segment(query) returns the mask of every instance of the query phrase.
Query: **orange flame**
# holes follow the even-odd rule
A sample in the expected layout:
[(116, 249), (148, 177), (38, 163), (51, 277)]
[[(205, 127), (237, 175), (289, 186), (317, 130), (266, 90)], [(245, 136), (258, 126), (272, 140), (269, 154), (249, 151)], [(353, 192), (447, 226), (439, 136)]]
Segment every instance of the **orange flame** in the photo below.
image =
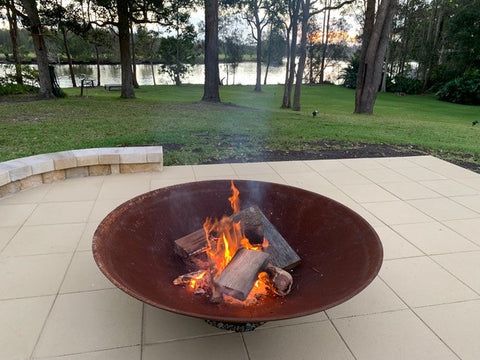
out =
[(203, 271), (203, 272), (192, 279), (190, 280), (189, 285), (190, 288), (194, 289), (196, 288), (199, 281), (200, 280), (206, 275), (207, 271)]
[(231, 182), (232, 196), (227, 200), (229, 200), (234, 213), (238, 213), (240, 210), (239, 190), (235, 187), (233, 180)]

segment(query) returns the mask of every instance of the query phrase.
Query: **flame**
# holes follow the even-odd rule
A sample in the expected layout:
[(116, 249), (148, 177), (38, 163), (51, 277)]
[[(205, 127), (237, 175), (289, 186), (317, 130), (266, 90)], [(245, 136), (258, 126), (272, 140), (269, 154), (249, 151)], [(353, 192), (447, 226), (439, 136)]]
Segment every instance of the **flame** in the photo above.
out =
[(232, 196), (227, 200), (229, 200), (234, 213), (238, 213), (240, 210), (239, 190), (235, 187), (233, 180), (231, 182)]
[[(242, 247), (253, 250), (261, 251), (268, 246), (268, 241), (266, 238), (261, 245), (252, 245), (243, 233), (240, 222), (233, 221), (231, 217), (224, 216), (221, 220), (208, 218), (203, 225), (207, 243), (207, 248), (206, 252), (209, 265), (209, 271), (206, 271), (190, 281), (189, 288), (196, 289), (200, 280), (208, 273), (210, 281), (216, 279), (234, 257), (236, 252)], [(258, 296), (267, 294), (268, 290), (268, 275), (262, 271), (259, 275), (256, 283), (249, 296), (244, 302), (228, 297), (230, 302), (238, 302), (243, 304), (255, 301)], [(229, 199), (233, 212), (236, 213), (240, 211), (240, 205), (239, 192), (232, 181), (231, 183), (232, 195)]]
[(203, 271), (203, 272), (192, 279), (190, 281), (188, 286), (192, 289), (196, 289), (198, 285), (200, 279), (201, 281), (205, 275), (206, 275), (207, 271)]

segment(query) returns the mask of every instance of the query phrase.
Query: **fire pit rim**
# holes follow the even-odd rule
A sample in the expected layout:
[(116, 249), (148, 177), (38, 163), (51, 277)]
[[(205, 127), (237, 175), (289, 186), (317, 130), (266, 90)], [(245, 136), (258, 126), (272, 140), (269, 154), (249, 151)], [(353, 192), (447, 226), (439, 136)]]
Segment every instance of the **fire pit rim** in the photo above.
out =
[(236, 184), (240, 182), (279, 186), (285, 189), (290, 189), (314, 196), (330, 202), (336, 206), (360, 219), (369, 230), (374, 239), (378, 253), (378, 259), (373, 270), (364, 280), (362, 284), (348, 294), (320, 308), (300, 309), (294, 313), (288, 314), (277, 314), (273, 316), (261, 316), (245, 318), (240, 318), (237, 316), (229, 316), (222, 315), (218, 316), (213, 313), (206, 315), (202, 315), (195, 311), (180, 309), (163, 304), (148, 297), (131, 290), (127, 285), (113, 277), (102, 261), (99, 250), (99, 235), (107, 226), (108, 222), (118, 215), (123, 213), (140, 202), (159, 194), (179, 189), (193, 185), (221, 183), (227, 182), (230, 183), (231, 179), (217, 179), (213, 180), (205, 180), (195, 181), (172, 185), (150, 191), (132, 198), (119, 205), (106, 216), (99, 224), (94, 234), (92, 244), (92, 250), (94, 259), (101, 272), (117, 287), (125, 293), (143, 302), (155, 307), (177, 314), (194, 317), (200, 319), (242, 324), (243, 323), (259, 323), (270, 321), (284, 320), (306, 316), (321, 312), (336, 306), (354, 297), (366, 288), (375, 278), (378, 274), (383, 263), (383, 247), (378, 235), (370, 223), (363, 217), (355, 211), (347, 206), (333, 199), (321, 194), (301, 188), (284, 184), (253, 180), (233, 179)]

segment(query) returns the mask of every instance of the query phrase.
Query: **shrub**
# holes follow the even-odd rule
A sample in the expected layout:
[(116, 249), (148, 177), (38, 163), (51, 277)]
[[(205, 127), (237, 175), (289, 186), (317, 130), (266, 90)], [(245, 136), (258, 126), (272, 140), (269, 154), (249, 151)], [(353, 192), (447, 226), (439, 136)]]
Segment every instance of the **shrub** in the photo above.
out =
[(472, 105), (480, 105), (480, 73), (478, 70), (474, 72), (452, 80), (443, 85), (437, 93), (440, 100), (454, 103)]
[(393, 79), (389, 78), (387, 82), (387, 92), (402, 92), (408, 94), (420, 94), (422, 90), (422, 82), (418, 79), (397, 75)]
[(342, 86), (353, 89), (357, 88), (356, 87), (358, 70), (359, 66), (359, 54), (357, 51), (352, 57), (348, 65), (341, 73), (339, 77), (339, 79), (343, 79), (343, 81)]
[(0, 84), (0, 96), (11, 95), (23, 94), (28, 93), (36, 93), (38, 92), (38, 88), (30, 85), (8, 84)]

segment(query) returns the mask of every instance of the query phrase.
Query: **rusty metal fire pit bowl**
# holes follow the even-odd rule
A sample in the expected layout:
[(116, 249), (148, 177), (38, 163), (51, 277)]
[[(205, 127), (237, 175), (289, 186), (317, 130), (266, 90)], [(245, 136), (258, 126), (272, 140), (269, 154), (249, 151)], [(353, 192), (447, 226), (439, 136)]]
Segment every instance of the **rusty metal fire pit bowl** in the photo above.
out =
[(102, 221), (95, 233), (93, 241), (93, 255), (100, 269), (116, 286), (137, 299), (159, 308), (181, 314), (218, 322), (237, 323), (256, 323), (298, 317), (319, 312), (344, 302), (360, 292), (374, 279), (381, 267), (383, 252), (378, 236), (369, 224), (355, 212), (333, 200), (315, 193), (284, 185), (263, 182), (235, 180), (235, 185), (239, 189), (242, 208), (256, 204), (303, 260), (293, 272), (294, 288), (286, 298), (267, 297), (261, 303), (247, 306), (224, 303), (219, 305), (211, 303), (207, 297), (196, 295), (182, 287), (172, 285), (172, 280), (185, 271), (185, 265), (174, 252), (174, 240), (201, 228), (206, 217), (219, 217), (232, 214), (228, 198), (231, 194), (230, 181), (218, 180), (189, 183), (159, 189), (134, 198), (118, 207)]

